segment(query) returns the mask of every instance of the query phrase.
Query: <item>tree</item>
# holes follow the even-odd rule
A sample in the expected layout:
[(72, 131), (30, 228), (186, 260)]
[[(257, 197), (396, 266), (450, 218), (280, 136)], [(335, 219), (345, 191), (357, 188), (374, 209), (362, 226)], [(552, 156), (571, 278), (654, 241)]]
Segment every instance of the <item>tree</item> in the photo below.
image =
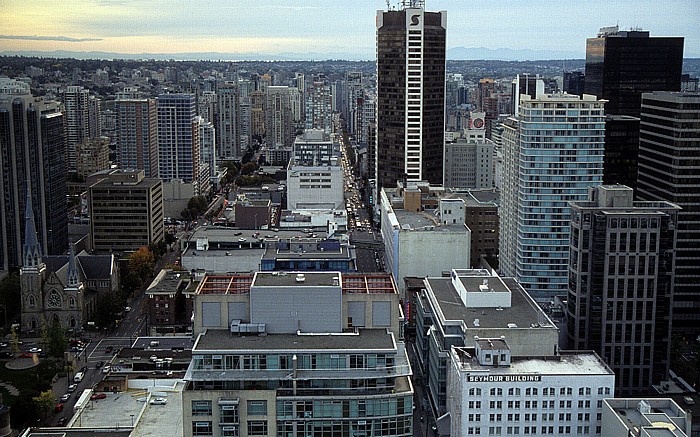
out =
[(33, 401), (37, 408), (37, 410), (43, 413), (44, 419), (50, 413), (54, 406), (55, 401), (55, 397), (52, 389), (48, 389), (50, 390), (40, 392), (38, 396), (32, 398)]
[(113, 293), (107, 293), (100, 298), (97, 303), (98, 304), (95, 316), (95, 321), (97, 326), (103, 328), (109, 328), (114, 324), (117, 313), (118, 314), (123, 310), (123, 301), (119, 296)]
[(244, 175), (249, 175), (256, 171), (258, 167), (256, 163), (252, 162), (248, 162), (241, 167), (241, 174)]
[(68, 345), (68, 342), (66, 338), (66, 332), (57, 319), (53, 319), (52, 323), (47, 327), (48, 324), (44, 324), (44, 328), (42, 328), (42, 338), (44, 338), (44, 330), (46, 330), (46, 334), (45, 343), (48, 350), (48, 354), (56, 358), (61, 358)]
[(141, 247), (129, 257), (129, 271), (134, 272), (138, 275), (142, 282), (146, 281), (152, 277), (155, 264), (155, 258), (153, 253), (146, 245)]

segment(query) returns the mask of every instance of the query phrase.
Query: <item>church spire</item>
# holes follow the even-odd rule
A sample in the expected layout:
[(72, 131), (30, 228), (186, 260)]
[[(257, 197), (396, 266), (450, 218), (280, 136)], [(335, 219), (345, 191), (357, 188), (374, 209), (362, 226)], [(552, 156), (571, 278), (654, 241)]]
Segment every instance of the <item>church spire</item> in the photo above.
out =
[(27, 184), (27, 192), (25, 210), (25, 240), (23, 250), (23, 267), (38, 267), (41, 262), (41, 248), (38, 239), (34, 217), (31, 195), (31, 190), (29, 184)]
[(67, 274), (67, 287), (78, 287), (79, 283), (79, 279), (76, 262), (76, 259), (74, 251), (74, 245), (72, 242), (69, 247), (69, 254)]

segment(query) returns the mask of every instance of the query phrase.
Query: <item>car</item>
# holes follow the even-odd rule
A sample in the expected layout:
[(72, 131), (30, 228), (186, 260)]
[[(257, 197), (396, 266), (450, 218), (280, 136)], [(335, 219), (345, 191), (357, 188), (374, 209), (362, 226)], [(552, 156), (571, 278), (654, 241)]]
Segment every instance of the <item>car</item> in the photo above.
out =
[(71, 351), (69, 352), (74, 352), (78, 353), (83, 351), (84, 349), (83, 347), (79, 346), (74, 346), (69, 349)]
[(32, 358), (33, 354), (29, 352), (23, 352), (19, 354), (19, 358)]
[(111, 353), (113, 352), (113, 348), (112, 346), (108, 346), (105, 350), (105, 353)]
[(60, 397), (61, 402), (67, 402), (71, 396), (71, 394), (69, 393), (67, 393)]
[(77, 388), (77, 384), (70, 384), (67, 389), (68, 393), (70, 393), (74, 392)]
[(131, 311), (131, 307), (128, 306), (124, 308), (125, 313), (126, 312), (130, 312)]
[(102, 361), (97, 361), (95, 365), (96, 370), (97, 369), (101, 368), (104, 364), (104, 362)]
[(102, 370), (103, 373), (106, 374), (110, 372), (111, 371), (111, 367), (110, 365), (106, 365)]
[(90, 399), (93, 400), (105, 399), (106, 398), (106, 394), (104, 393), (98, 393), (91, 395)]
[(34, 347), (32, 348), (30, 348), (29, 352), (34, 353), (39, 353), (43, 350), (42, 349)]
[(62, 403), (58, 403), (55, 405), (54, 412), (59, 412), (63, 411), (64, 408), (64, 404)]
[(164, 405), (167, 403), (167, 399), (161, 397), (157, 397), (153, 399), (151, 399), (150, 404), (153, 405)]
[(57, 422), (57, 426), (65, 426), (68, 420), (68, 418), (67, 417), (63, 417)]
[(6, 342), (0, 342), (0, 348), (4, 348), (9, 346), (10, 345)]

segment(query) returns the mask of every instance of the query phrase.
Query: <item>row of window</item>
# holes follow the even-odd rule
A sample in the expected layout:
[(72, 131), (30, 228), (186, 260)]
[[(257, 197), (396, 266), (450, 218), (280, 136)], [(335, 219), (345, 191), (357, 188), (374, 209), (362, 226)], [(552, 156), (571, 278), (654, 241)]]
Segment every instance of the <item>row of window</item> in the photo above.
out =
[[(542, 396), (555, 396), (557, 391), (556, 387), (544, 387), (542, 390)], [(529, 387), (524, 389), (525, 396), (537, 396), (539, 392), (538, 387)], [(585, 395), (590, 396), (592, 393), (592, 387), (580, 387), (578, 390), (579, 397)], [(512, 387), (507, 390), (507, 396), (521, 396), (522, 390), (521, 388), (514, 388)], [(470, 396), (480, 396), (486, 391), (479, 388), (471, 387), (468, 392)], [(574, 389), (571, 387), (560, 387), (558, 391), (560, 395), (573, 395)], [(489, 393), (490, 396), (502, 396), (504, 393), (504, 388), (490, 388)], [(609, 387), (600, 387), (597, 389), (598, 395), (609, 395), (611, 391)]]

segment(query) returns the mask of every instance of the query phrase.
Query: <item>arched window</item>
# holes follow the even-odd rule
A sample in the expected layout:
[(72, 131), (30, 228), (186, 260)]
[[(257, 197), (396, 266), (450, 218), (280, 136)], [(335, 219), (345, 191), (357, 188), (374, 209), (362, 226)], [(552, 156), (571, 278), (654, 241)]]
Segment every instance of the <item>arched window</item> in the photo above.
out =
[(30, 295), (28, 299), (29, 308), (30, 307), (32, 308), (36, 306), (36, 299), (34, 295)]
[(72, 296), (70, 297), (69, 298), (69, 306), (73, 308), (76, 306), (76, 301), (74, 297)]
[(75, 328), (76, 324), (76, 319), (72, 316), (70, 316), (68, 322), (70, 328)]

